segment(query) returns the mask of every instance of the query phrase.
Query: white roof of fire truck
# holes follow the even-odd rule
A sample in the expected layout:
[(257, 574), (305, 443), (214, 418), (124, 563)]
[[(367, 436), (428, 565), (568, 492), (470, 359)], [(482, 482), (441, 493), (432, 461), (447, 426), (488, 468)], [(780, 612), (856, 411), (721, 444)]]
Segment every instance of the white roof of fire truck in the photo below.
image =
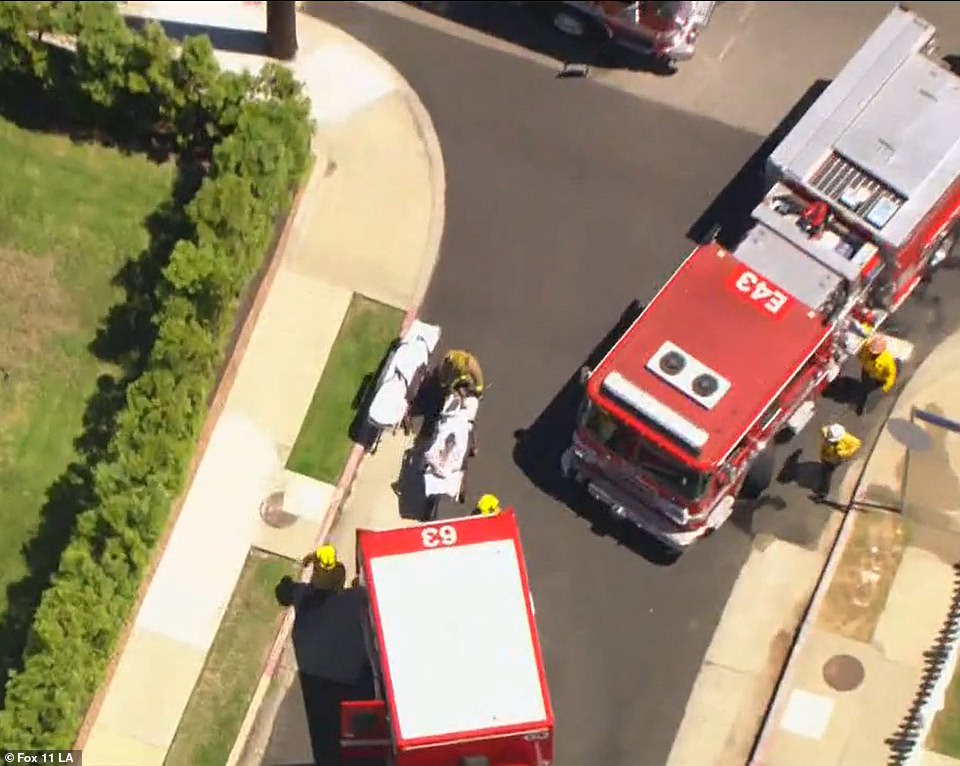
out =
[(406, 749), (477, 738), (552, 729), (553, 719), (515, 513), (508, 510), (494, 517), (470, 517), (387, 531), (358, 531), (358, 559), (369, 596), (370, 609), (393, 736), (398, 748)]
[[(832, 331), (822, 312), (842, 291), (844, 284), (880, 267), (879, 247), (855, 228), (871, 232), (874, 241), (892, 248), (901, 246), (960, 177), (960, 79), (926, 56), (936, 29), (912, 13), (895, 8), (767, 159), (775, 184), (753, 212), (754, 225), (732, 254), (714, 242), (698, 248), (691, 254), (595, 370), (588, 384), (590, 395), (675, 456), (708, 471), (724, 459), (760, 418), (776, 417), (780, 394)], [(832, 218), (820, 236), (810, 237), (797, 224), (806, 204), (781, 180), (801, 189), (810, 198), (823, 200), (844, 215)]]
[(895, 249), (903, 245), (931, 209), (960, 176), (960, 78), (928, 55), (935, 42), (936, 28), (910, 11), (894, 8), (767, 160), (772, 171), (842, 210), (877, 239)]

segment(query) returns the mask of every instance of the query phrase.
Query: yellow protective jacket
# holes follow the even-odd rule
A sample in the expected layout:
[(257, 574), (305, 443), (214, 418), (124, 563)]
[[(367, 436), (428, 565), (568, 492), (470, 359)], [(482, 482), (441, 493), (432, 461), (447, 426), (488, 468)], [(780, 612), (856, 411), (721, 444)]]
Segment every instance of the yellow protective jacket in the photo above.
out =
[(311, 576), (311, 583), (314, 588), (325, 593), (338, 593), (344, 589), (346, 578), (346, 571), (343, 563), (338, 562), (335, 566), (329, 569), (322, 568), (318, 563), (314, 564)]
[(839, 441), (834, 443), (830, 442), (824, 437), (822, 441), (820, 457), (822, 462), (834, 465), (838, 465), (842, 462), (851, 458), (858, 452), (862, 445), (860, 440), (854, 436), (848, 433), (843, 436)]
[(896, 383), (897, 375), (896, 360), (887, 349), (877, 355), (871, 353), (866, 342), (860, 352), (859, 356), (864, 373), (881, 385), (884, 393), (889, 392)]
[(477, 359), (467, 351), (457, 350), (451, 350), (444, 358), (442, 366), (442, 383), (448, 387), (455, 387), (458, 383), (466, 381), (471, 382), (478, 395), (482, 394), (484, 386), (483, 374)]

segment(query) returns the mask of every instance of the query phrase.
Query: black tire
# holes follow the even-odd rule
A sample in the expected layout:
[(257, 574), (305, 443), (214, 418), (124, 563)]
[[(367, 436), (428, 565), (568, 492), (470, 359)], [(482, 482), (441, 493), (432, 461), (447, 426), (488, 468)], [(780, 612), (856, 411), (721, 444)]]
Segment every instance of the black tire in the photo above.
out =
[(556, 30), (572, 39), (600, 41), (609, 39), (609, 33), (597, 20), (584, 13), (580, 12), (575, 9), (561, 7), (552, 11), (550, 15), (551, 23)]
[(932, 276), (936, 271), (945, 266), (948, 268), (954, 267), (960, 259), (960, 223), (955, 223), (951, 229), (945, 235), (935, 250), (943, 250), (943, 257), (937, 264), (929, 264), (927, 277)]
[(775, 457), (774, 452), (771, 448), (767, 448), (756, 456), (748, 469), (747, 474), (740, 489), (739, 496), (746, 499), (756, 500), (763, 496), (773, 481), (775, 470)]

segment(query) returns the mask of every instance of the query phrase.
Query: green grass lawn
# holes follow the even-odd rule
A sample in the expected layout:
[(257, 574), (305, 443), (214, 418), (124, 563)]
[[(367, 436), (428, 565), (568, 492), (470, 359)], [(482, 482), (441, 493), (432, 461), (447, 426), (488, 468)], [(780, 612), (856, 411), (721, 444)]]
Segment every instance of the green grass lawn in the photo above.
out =
[(200, 677), (189, 701), (164, 766), (222, 766), (227, 760), (257, 685), (267, 653), (279, 627), (284, 609), (276, 602), (275, 587), (285, 575), (295, 576), (298, 568), (294, 562), (257, 551), (251, 550)]
[(392, 340), (397, 337), (404, 314), (397, 309), (355, 294), (348, 309), (295, 444), (287, 462), (288, 469), (331, 484), (337, 481), (352, 448), (349, 430), (356, 413), (352, 405), (367, 376), (374, 374)]
[[(23, 548), (36, 535), (48, 490), (75, 457), (74, 440), (82, 433), (84, 409), (100, 375), (115, 370), (94, 357), (88, 348), (110, 307), (125, 300), (124, 291), (111, 282), (125, 261), (137, 258), (150, 242), (144, 220), (171, 195), (175, 169), (93, 145), (76, 145), (61, 136), (30, 133), (0, 118), (0, 308), (0, 543), (0, 672), (5, 678), (7, 664), (17, 661), (32, 597), (23, 583), (30, 569)], [(49, 513), (68, 515), (69, 497), (55, 501)], [(12, 600), (7, 587), (20, 583)], [(60, 551), (52, 551), (44, 558), (57, 560)]]
[(944, 708), (936, 715), (925, 748), (955, 758), (960, 758), (960, 672), (956, 672), (945, 694)]

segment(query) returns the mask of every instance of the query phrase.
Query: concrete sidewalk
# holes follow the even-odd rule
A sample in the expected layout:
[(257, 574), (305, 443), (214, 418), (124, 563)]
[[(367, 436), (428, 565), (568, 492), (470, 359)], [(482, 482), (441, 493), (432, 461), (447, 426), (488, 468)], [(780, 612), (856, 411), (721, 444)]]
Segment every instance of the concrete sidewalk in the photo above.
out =
[[(757, 731), (790, 650), (791, 642), (818, 580), (843, 516), (841, 509), (852, 496), (866, 462), (866, 450), (846, 468), (836, 487), (833, 502), (837, 509), (831, 512), (818, 539), (809, 545), (801, 545), (764, 534), (758, 535), (727, 601), (693, 687), (668, 760), (668, 766), (699, 766), (707, 762), (715, 766), (741, 766), (748, 758)], [(891, 351), (906, 361), (914, 354), (911, 342), (891, 337)], [(856, 363), (852, 360), (846, 374), (855, 374)], [(868, 444), (870, 435), (862, 433)]]
[[(334, 488), (283, 469), (353, 293), (360, 293), (408, 311), (419, 304), (438, 254), (444, 195), (442, 162), (432, 125), (415, 95), (392, 67), (348, 35), (314, 18), (299, 16), (300, 54), (291, 66), (306, 88), (317, 124), (315, 169), (302, 192), (261, 295), (245, 347), (240, 346), (221, 387), (222, 409), (210, 416), (215, 422), (173, 530), (111, 678), (89, 716), (80, 743), (87, 761), (98, 766), (163, 764), (251, 545), (297, 559), (326, 528)], [(126, 4), (124, 13), (176, 23), (196, 34), (208, 31), (215, 45), (224, 29), (263, 32), (266, 11), (245, 3), (157, 2)], [(296, 523), (282, 531), (266, 526), (258, 513), (264, 500), (276, 491), (286, 492), (285, 510), (298, 516)], [(223, 68), (259, 68), (265, 59), (248, 54), (217, 51)]]
[[(807, 637), (799, 647), (782, 697), (785, 701), (772, 725), (772, 736), (756, 762), (773, 766), (855, 766), (888, 763), (894, 753), (890, 745), (919, 693), (928, 657), (952, 604), (957, 578), (953, 565), (960, 559), (960, 435), (933, 426), (916, 424), (930, 436), (926, 448), (907, 449), (896, 437), (904, 438), (913, 408), (956, 416), (960, 381), (960, 335), (943, 342), (917, 371), (903, 391), (867, 465), (852, 509), (854, 527)], [(924, 752), (918, 762), (933, 764), (960, 763), (941, 755)]]

